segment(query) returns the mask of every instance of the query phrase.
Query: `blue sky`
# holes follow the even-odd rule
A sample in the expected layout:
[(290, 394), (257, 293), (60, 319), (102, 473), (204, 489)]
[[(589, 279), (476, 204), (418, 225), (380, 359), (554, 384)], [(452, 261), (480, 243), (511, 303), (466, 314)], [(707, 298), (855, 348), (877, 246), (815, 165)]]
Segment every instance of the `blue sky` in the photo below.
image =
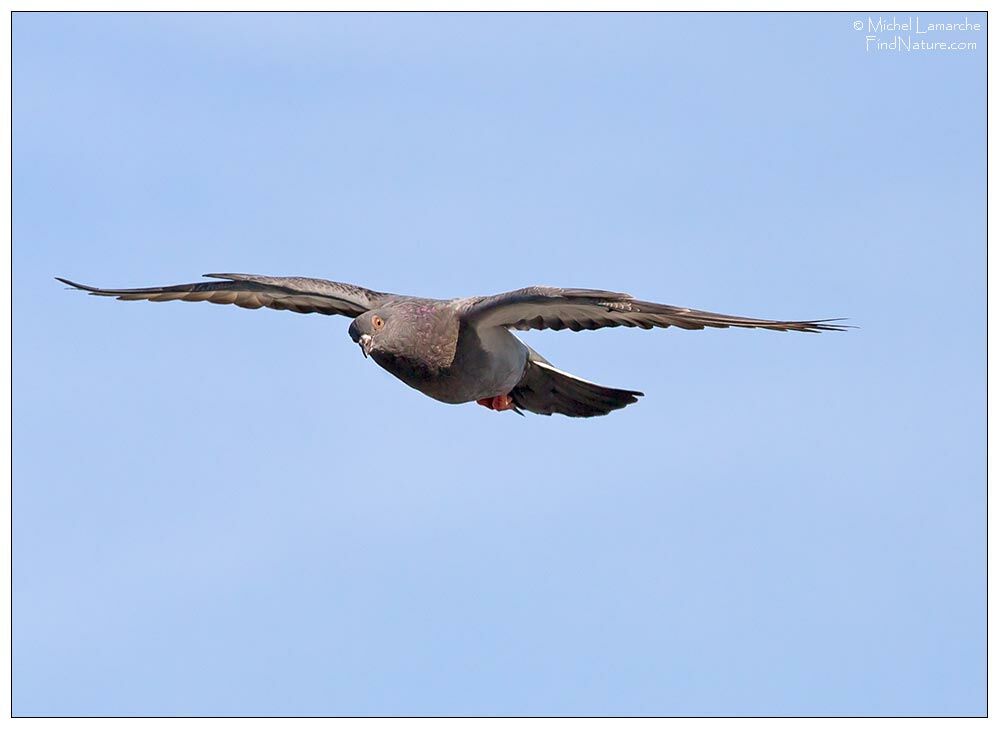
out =
[[(100, 15), (16, 14), (13, 23), (13, 704), (15, 714), (982, 714), (985, 710), (985, 32), (941, 34), (940, 41), (975, 40), (976, 51), (866, 52), (860, 14), (590, 15)], [(626, 410), (589, 420), (519, 416), (433, 402), (363, 359), (347, 335), (348, 319), (190, 304), (117, 303), (63, 290), (53, 275), (111, 287), (183, 283), (212, 270), (325, 277), (403, 293), (449, 298), (540, 284), (609, 288), (668, 303), (773, 319), (848, 316), (860, 329), (818, 336), (748, 331), (531, 332), (523, 338), (561, 368), (602, 384), (643, 390), (648, 396)], [(922, 21), (957, 21), (964, 16), (921, 14)]]

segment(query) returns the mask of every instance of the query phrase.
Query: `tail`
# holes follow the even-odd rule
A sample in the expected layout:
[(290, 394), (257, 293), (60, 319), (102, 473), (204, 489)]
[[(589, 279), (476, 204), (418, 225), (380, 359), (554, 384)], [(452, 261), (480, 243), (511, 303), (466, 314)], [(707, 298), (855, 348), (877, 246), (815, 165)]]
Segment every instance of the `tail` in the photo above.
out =
[(548, 415), (556, 413), (572, 417), (590, 417), (603, 415), (636, 402), (638, 397), (644, 396), (641, 392), (604, 387), (578, 378), (557, 369), (545, 361), (531, 357), (528, 361), (523, 377), (510, 394), (517, 407), (537, 414)]

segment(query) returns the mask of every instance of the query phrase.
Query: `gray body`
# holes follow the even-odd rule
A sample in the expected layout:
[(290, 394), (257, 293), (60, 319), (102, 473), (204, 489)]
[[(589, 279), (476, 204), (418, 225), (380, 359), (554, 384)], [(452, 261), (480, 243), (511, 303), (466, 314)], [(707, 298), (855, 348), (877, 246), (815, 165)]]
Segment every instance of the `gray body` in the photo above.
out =
[(506, 328), (488, 327), (481, 330), (470, 324), (457, 321), (450, 306), (438, 306), (431, 316), (443, 320), (437, 325), (452, 335), (450, 324), (457, 323), (453, 350), (447, 349), (439, 360), (426, 350), (426, 345), (435, 341), (433, 334), (418, 338), (402, 351), (379, 349), (372, 350), (371, 357), (377, 364), (411, 387), (438, 401), (451, 404), (467, 403), (511, 392), (522, 378), (525, 371), (530, 350)]
[(673, 327), (691, 329), (739, 327), (812, 332), (843, 330), (828, 320), (783, 321), (739, 317), (637, 300), (629, 295), (604, 290), (532, 287), (495, 295), (446, 300), (411, 297), (373, 291), (354, 285), (313, 278), (260, 276), (243, 274), (206, 274), (221, 281), (132, 289), (102, 289), (57, 279), (97, 296), (112, 296), (123, 300), (204, 301), (255, 309), (263, 307), (305, 313), (351, 316), (349, 335), (380, 366), (410, 386), (438, 401), (455, 404), (506, 396), (511, 404), (502, 407), (548, 415), (558, 413), (574, 417), (600, 416), (638, 401), (641, 392), (604, 387), (558, 370), (512, 334), (511, 329), (586, 330), (621, 326), (647, 329)]

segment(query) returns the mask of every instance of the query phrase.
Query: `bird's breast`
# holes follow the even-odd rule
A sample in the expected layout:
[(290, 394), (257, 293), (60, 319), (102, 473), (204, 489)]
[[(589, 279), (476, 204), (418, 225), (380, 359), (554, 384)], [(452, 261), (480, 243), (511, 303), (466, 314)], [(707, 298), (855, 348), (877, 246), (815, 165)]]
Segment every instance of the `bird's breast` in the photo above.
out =
[(418, 348), (411, 352), (373, 352), (372, 357), (380, 366), (410, 386), (439, 401), (457, 404), (508, 393), (516, 386), (523, 374), (528, 356), (527, 348), (506, 329), (491, 329), (483, 333), (462, 326), (451, 359), (428, 357), (426, 347)]

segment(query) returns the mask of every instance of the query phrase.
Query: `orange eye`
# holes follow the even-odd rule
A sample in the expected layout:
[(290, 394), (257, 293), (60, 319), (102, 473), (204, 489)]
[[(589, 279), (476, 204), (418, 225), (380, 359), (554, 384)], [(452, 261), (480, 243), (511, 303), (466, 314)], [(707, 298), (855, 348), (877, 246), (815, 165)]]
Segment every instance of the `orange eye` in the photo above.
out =
[(381, 330), (384, 326), (384, 322), (382, 318), (376, 315), (372, 317), (371, 323), (374, 330)]

